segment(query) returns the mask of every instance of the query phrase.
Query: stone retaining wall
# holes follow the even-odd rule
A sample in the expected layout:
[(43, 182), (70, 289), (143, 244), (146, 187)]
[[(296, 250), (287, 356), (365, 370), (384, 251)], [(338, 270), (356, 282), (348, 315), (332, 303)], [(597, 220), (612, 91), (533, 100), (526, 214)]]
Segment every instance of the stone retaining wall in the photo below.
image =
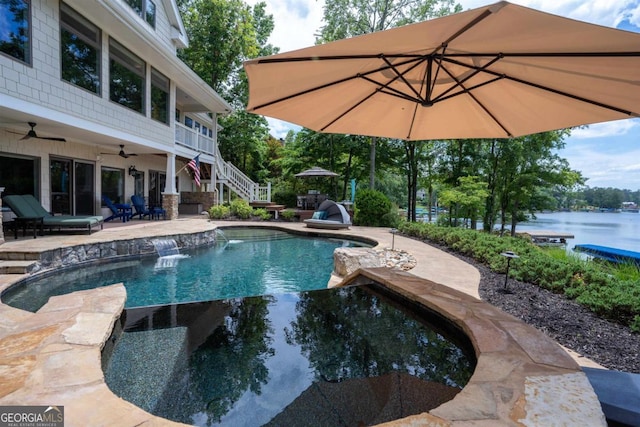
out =
[(180, 195), (180, 203), (187, 204), (202, 204), (204, 210), (208, 210), (212, 206), (216, 205), (216, 192), (182, 192)]
[[(36, 264), (30, 272), (34, 273), (49, 269), (54, 269), (76, 265), (80, 263), (94, 261), (111, 259), (115, 257), (130, 257), (151, 256), (157, 253), (153, 243), (154, 237), (146, 237), (106, 242), (99, 242), (67, 247), (58, 248), (40, 253), (40, 257), (36, 260)], [(217, 235), (215, 230), (209, 230), (199, 233), (170, 235), (157, 238), (163, 240), (174, 239), (179, 249), (190, 249), (215, 244)]]

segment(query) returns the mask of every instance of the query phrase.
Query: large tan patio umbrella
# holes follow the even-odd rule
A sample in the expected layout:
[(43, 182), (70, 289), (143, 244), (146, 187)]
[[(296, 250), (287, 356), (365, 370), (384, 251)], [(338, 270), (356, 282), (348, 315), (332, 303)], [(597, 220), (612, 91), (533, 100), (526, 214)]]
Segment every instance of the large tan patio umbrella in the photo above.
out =
[(249, 78), (250, 96), (247, 111), (298, 124), (320, 132), (368, 135), (411, 140), (510, 137), (581, 125), (635, 117), (640, 114), (640, 34), (594, 25), (557, 16), (505, 2), (415, 24), (248, 61), (244, 65)]

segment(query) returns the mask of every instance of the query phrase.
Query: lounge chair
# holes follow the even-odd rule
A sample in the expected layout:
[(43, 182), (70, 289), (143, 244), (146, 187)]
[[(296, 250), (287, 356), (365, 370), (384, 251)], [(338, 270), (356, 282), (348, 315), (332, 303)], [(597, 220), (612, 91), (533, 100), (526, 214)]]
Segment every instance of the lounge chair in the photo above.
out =
[(149, 216), (149, 219), (159, 219), (161, 214), (165, 220), (166, 218), (166, 210), (159, 207), (147, 208), (145, 205), (144, 199), (138, 195), (132, 195), (131, 199), (134, 209), (132, 217), (138, 216), (142, 220), (145, 216)]
[(108, 196), (103, 195), (102, 198), (103, 202), (109, 209), (112, 213), (112, 215), (104, 219), (104, 221), (109, 221), (120, 218), (123, 222), (127, 222), (133, 215), (131, 206), (127, 204), (114, 204)]
[(348, 228), (351, 224), (350, 217), (345, 208), (341, 205), (331, 200), (324, 200), (314, 213), (312, 218), (304, 220), (304, 222), (308, 228), (333, 229), (343, 229)]
[[(3, 203), (7, 205), (13, 211), (16, 216), (16, 221), (22, 224), (24, 230), (30, 223), (34, 228), (34, 238), (35, 236), (36, 228), (44, 228), (61, 230), (64, 229), (75, 229), (82, 228), (87, 230), (90, 235), (94, 226), (98, 226), (102, 229), (104, 220), (102, 216), (64, 215), (54, 215), (47, 211), (33, 195), (10, 195), (3, 198)], [(17, 225), (14, 230), (17, 239)]]

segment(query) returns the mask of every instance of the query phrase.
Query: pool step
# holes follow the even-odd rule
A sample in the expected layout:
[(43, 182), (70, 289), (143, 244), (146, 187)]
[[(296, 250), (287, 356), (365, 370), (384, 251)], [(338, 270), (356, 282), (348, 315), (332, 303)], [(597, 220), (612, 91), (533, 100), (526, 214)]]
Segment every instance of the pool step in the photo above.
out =
[(25, 261), (13, 260), (0, 260), (0, 274), (26, 274), (32, 271), (35, 266), (36, 266), (37, 262), (32, 260)]
[[(121, 351), (114, 352), (107, 364), (105, 376), (107, 384), (122, 398), (146, 410), (161, 416), (166, 407), (186, 404), (175, 397), (188, 395), (184, 390), (188, 379), (188, 331), (186, 327), (174, 327), (163, 329), (122, 333), (116, 346), (122, 346)], [(150, 364), (149, 360), (158, 360), (155, 354), (162, 353), (161, 363)]]
[(33, 251), (0, 251), (0, 261), (39, 261), (41, 257), (41, 252)]

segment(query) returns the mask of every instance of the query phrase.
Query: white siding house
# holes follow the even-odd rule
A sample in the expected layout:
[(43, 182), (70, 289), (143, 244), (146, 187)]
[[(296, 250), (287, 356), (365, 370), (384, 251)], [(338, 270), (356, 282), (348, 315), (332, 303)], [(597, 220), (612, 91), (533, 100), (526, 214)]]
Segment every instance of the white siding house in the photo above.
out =
[[(216, 191), (216, 178), (230, 186), (226, 174), (236, 170), (219, 157), (216, 142), (217, 116), (230, 112), (232, 107), (176, 56), (177, 49), (188, 46), (188, 42), (175, 0), (0, 0), (0, 95), (0, 188), (5, 187), (4, 194), (34, 194), (45, 208), (55, 213), (111, 215), (101, 200), (104, 194), (117, 203), (128, 203), (132, 194), (144, 196), (150, 205), (163, 205), (171, 218), (176, 218), (180, 192)], [(198, 154), (204, 178), (197, 189), (188, 169), (183, 169), (187, 162)], [(256, 190), (250, 181), (234, 185), (248, 188), (244, 198), (256, 200)], [(38, 137), (24, 138), (32, 129)]]

